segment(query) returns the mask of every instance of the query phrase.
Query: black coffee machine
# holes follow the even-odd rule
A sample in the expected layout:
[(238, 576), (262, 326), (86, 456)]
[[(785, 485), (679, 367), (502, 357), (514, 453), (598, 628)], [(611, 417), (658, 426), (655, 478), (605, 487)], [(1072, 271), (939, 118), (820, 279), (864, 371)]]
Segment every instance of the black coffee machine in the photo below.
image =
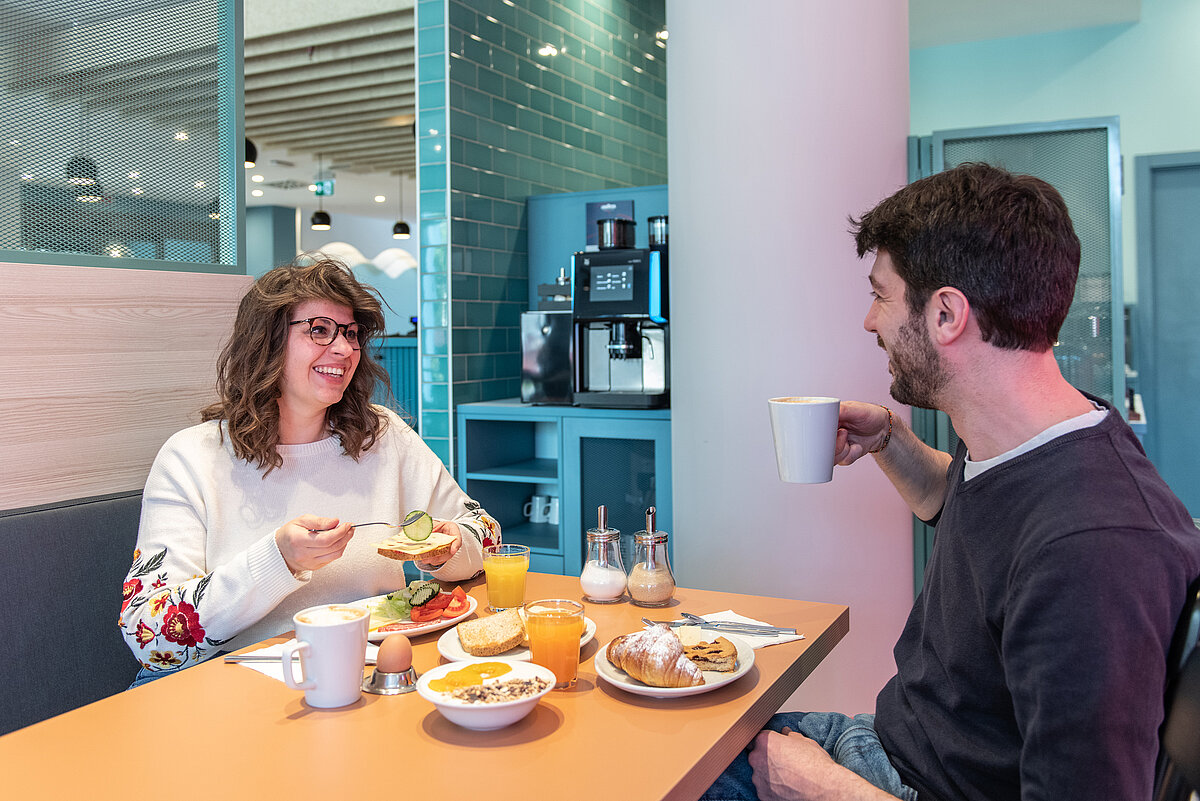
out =
[(575, 405), (612, 408), (657, 408), (669, 406), (668, 263), (665, 236), (649, 249), (611, 248), (574, 254), (573, 305), (575, 372), (573, 401)]

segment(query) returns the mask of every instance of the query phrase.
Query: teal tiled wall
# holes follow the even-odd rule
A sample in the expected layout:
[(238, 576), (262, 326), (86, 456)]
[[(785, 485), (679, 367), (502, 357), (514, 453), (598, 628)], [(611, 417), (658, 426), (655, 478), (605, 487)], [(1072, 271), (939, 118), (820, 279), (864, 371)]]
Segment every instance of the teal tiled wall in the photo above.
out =
[(527, 308), (528, 270), (525, 201), (528, 195), (666, 183), (666, 48), (656, 35), (665, 25), (665, 0), (418, 0), (418, 105), (421, 219), (422, 436), (448, 464), (451, 457), (451, 420), (455, 404), (519, 395), (520, 374), (519, 315)]

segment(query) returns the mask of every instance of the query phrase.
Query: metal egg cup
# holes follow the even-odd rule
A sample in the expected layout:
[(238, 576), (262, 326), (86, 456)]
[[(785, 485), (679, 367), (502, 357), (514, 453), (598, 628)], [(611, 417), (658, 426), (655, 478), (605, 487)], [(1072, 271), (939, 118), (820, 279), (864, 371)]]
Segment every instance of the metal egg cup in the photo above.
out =
[(408, 693), (415, 690), (418, 676), (414, 668), (410, 666), (406, 671), (391, 673), (381, 671), (377, 668), (367, 677), (363, 679), (362, 690), (367, 693), (388, 696)]

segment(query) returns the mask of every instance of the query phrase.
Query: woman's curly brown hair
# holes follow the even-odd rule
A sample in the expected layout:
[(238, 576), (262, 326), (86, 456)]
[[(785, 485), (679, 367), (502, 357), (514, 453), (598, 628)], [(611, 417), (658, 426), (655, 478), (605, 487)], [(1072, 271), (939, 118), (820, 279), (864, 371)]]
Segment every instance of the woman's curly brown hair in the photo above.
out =
[(290, 317), (296, 305), (309, 300), (323, 300), (349, 307), (363, 331), (359, 364), (341, 400), (326, 411), (329, 429), (340, 438), (344, 452), (357, 460), (385, 430), (388, 421), (370, 403), (378, 382), (391, 391), (388, 374), (375, 359), (370, 344), (372, 335), (383, 330), (384, 320), (380, 301), (373, 289), (359, 282), (343, 263), (318, 255), (314, 261), (311, 256), (275, 268), (258, 278), (241, 301), (231, 335), (217, 361), (217, 392), (220, 399), (201, 411), (202, 421), (223, 420), (237, 457), (265, 469), (264, 475), (283, 464), (279, 452), (279, 405)]

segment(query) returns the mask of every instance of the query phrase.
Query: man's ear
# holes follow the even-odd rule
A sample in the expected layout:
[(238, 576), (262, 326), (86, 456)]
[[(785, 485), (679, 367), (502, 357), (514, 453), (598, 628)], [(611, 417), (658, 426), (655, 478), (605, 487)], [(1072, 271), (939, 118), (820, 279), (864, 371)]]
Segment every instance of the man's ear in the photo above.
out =
[(960, 290), (946, 286), (933, 292), (926, 308), (931, 339), (937, 344), (948, 345), (958, 339), (966, 329), (971, 312), (970, 303)]

